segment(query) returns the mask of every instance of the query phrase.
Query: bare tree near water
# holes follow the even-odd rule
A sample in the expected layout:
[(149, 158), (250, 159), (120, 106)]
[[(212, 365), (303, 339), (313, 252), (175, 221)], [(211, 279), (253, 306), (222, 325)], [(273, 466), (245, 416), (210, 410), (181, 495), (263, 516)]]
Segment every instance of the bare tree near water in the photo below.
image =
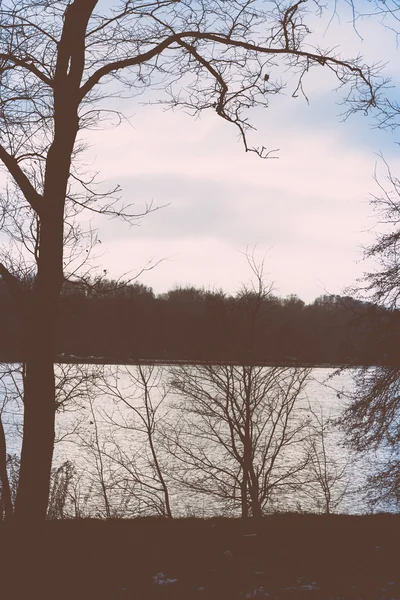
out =
[[(0, 456), (2, 467), (0, 474), (1, 498), (5, 520), (9, 520), (13, 516), (18, 486), (20, 469), (20, 440), (22, 436), (21, 424), (23, 411), (23, 383), (25, 375), (25, 364), (3, 364), (0, 374), (0, 393), (2, 401), (0, 412), (0, 436), (2, 440)], [(55, 369), (56, 409), (57, 414), (63, 413), (65, 425), (61, 430), (58, 426), (55, 437), (55, 444), (67, 444), (76, 434), (82, 423), (83, 416), (82, 412), (94, 388), (94, 384), (99, 378), (103, 379), (105, 375), (103, 365), (58, 364)], [(58, 457), (57, 464), (51, 470), (49, 503), (47, 513), (47, 518), (62, 518), (64, 508), (68, 503), (68, 489), (72, 482), (76, 467), (65, 457)]]
[(311, 499), (312, 506), (316, 506), (318, 511), (328, 514), (338, 511), (345, 501), (358, 490), (354, 481), (354, 472), (356, 464), (356, 460), (353, 453), (343, 448), (343, 443), (338, 436), (339, 431), (334, 419), (326, 416), (321, 405), (314, 406), (308, 405), (308, 412), (310, 416), (307, 436), (305, 441), (306, 449), (309, 459), (305, 475), (305, 480), (299, 492)]
[[(91, 400), (81, 415), (79, 427), (67, 427), (68, 435), (59, 438), (73, 443), (71, 452), (63, 455), (75, 460), (75, 472), (68, 490), (68, 514), (120, 517), (147, 515), (167, 516), (189, 514), (198, 516), (215, 514), (255, 516), (291, 507), (328, 513), (335, 512), (355, 493), (355, 486), (353, 457), (338, 445), (339, 439), (334, 423), (323, 414), (322, 409), (307, 401), (307, 385), (311, 378), (310, 369), (247, 367), (227, 365), (172, 367), (167, 372), (159, 366), (109, 366), (88, 392)], [(61, 505), (62, 494), (54, 506)], [(169, 372), (169, 385), (165, 380)]]
[(307, 430), (307, 420), (300, 401), (311, 370), (291, 367), (272, 368), (249, 366), (184, 366), (171, 368), (171, 388), (181, 399), (175, 405), (176, 418), (167, 433), (168, 449), (177, 461), (176, 474), (186, 489), (219, 501), (231, 515), (238, 510), (243, 518), (251, 517), (260, 518), (268, 509), (272, 500), (290, 490), (308, 463), (308, 456), (302, 449)]
[(307, 419), (298, 404), (312, 370), (305, 368), (266, 368), (253, 364), (258, 325), (273, 287), (266, 277), (264, 260), (257, 260), (255, 250), (244, 254), (251, 273), (251, 281), (242, 287), (237, 299), (238, 309), (244, 314), (241, 352), (243, 363), (238, 365), (207, 365), (171, 367), (170, 372), (170, 387), (179, 399), (174, 404), (175, 417), (166, 434), (169, 451), (178, 462), (177, 475), (187, 489), (219, 499), (230, 513), (239, 510), (243, 519), (249, 516), (260, 518), (270, 503), (273, 495), (290, 486), (307, 464), (307, 456), (300, 450)]
[(400, 502), (400, 460), (399, 456), (400, 446), (399, 426), (400, 404), (400, 369), (395, 366), (377, 366), (358, 370), (355, 374), (355, 388), (350, 397), (350, 401), (340, 421), (342, 427), (347, 434), (347, 445), (363, 456), (369, 456), (371, 467), (371, 472), (367, 482), (366, 497), (373, 511), (377, 507), (389, 508), (398, 507)]
[(86, 506), (100, 516), (110, 517), (155, 514), (172, 518), (172, 511), (168, 482), (169, 460), (160, 441), (163, 417), (166, 410), (167, 391), (163, 382), (163, 368), (148, 365), (122, 366), (114, 365), (106, 368), (103, 377), (96, 380), (89, 392), (91, 399), (86, 405), (86, 418), (80, 421), (74, 441), (77, 453), (77, 469), (85, 474), (80, 482), (81, 493), (86, 486), (88, 500)]
[[(381, 162), (386, 172), (384, 178), (375, 175), (378, 192), (373, 195), (371, 203), (376, 213), (378, 222), (375, 242), (365, 249), (365, 258), (374, 260), (372, 269), (363, 276), (352, 290), (354, 294), (389, 310), (391, 315), (390, 323), (383, 324), (379, 332), (382, 358), (381, 363), (375, 366), (361, 368), (354, 371), (354, 390), (350, 395), (348, 405), (340, 421), (347, 436), (348, 446), (363, 456), (375, 451), (376, 457), (373, 471), (368, 479), (367, 497), (372, 508), (381, 507), (398, 507), (400, 503), (400, 357), (399, 349), (400, 331), (400, 286), (399, 282), (400, 230), (400, 180), (392, 171), (388, 163), (382, 158)], [(390, 106), (395, 129), (398, 125), (400, 106), (394, 103)]]
[(132, 491), (140, 500), (140, 512), (144, 514), (148, 512), (172, 518), (172, 511), (166, 464), (167, 458), (160, 442), (160, 435), (162, 435), (163, 419), (167, 410), (167, 402), (168, 390), (163, 380), (164, 372), (160, 366), (140, 365), (133, 367), (113, 367), (109, 376), (101, 382), (98, 388), (102, 396), (113, 402), (114, 411), (103, 411), (105, 421), (112, 430), (112, 444), (110, 448), (109, 457), (118, 472), (118, 477), (125, 482), (128, 490), (132, 487)]

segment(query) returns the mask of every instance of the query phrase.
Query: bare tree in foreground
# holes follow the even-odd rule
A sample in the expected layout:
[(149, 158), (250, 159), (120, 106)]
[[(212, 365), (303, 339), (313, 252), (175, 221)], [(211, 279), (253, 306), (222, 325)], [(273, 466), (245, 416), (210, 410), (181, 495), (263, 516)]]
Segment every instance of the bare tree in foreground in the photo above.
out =
[[(102, 406), (96, 410), (92, 404), (91, 421), (96, 434), (88, 444), (85, 436), (80, 437), (83, 445), (95, 460), (97, 467), (97, 475), (91, 478), (98, 487), (100, 481), (103, 490), (109, 485), (110, 495), (119, 496), (119, 502), (126, 498), (126, 513), (137, 514), (155, 514), (172, 518), (172, 512), (167, 472), (165, 466), (166, 456), (160, 441), (163, 416), (167, 410), (165, 404), (167, 393), (163, 379), (163, 370), (159, 367), (139, 365), (130, 367), (112, 366), (107, 370), (107, 376), (97, 382), (95, 387), (98, 403)], [(107, 484), (104, 475), (104, 464), (108, 468)], [(113, 505), (109, 499), (108, 504)]]
[[(360, 454), (368, 455), (371, 468), (367, 483), (367, 495), (372, 507), (382, 504), (388, 506), (399, 505), (400, 499), (400, 430), (399, 426), (400, 412), (400, 371), (399, 367), (377, 366), (358, 370), (355, 374), (355, 388), (348, 405), (340, 421), (348, 437), (348, 444)], [(371, 452), (375, 452), (376, 458), (374, 461)]]
[(271, 368), (248, 366), (208, 366), (188, 367), (184, 366), (171, 369), (171, 389), (182, 398), (175, 408), (178, 415), (168, 435), (169, 450), (181, 464), (177, 471), (187, 489), (219, 499), (230, 512), (240, 508), (241, 516), (245, 518), (251, 516), (259, 518), (268, 508), (273, 497), (292, 487), (307, 464), (308, 460), (307, 454), (302, 452), (307, 423), (303, 409), (298, 406), (311, 370), (287, 367)]
[(63, 365), (57, 372), (57, 381), (60, 388), (58, 410), (61, 414), (56, 432), (56, 467), (53, 469), (48, 518), (59, 518), (63, 514), (82, 516), (94, 515), (104, 518), (110, 518), (153, 514), (172, 517), (172, 513), (167, 479), (164, 469), (165, 454), (159, 440), (162, 417), (167, 392), (163, 383), (162, 368), (142, 365), (129, 367), (114, 365)]
[(345, 499), (354, 491), (355, 487), (352, 483), (352, 475), (351, 468), (355, 462), (351, 454), (344, 455), (343, 450), (339, 444), (339, 452), (334, 442), (338, 440), (338, 432), (333, 419), (325, 417), (322, 407), (313, 408), (309, 405), (308, 410), (311, 416), (307, 435), (305, 442), (309, 459), (306, 472), (306, 480), (301, 490), (308, 496), (321, 512), (328, 514), (337, 511)]
[[(270, 97), (281, 92), (280, 73), (288, 69), (295, 77), (294, 94), (303, 91), (304, 77), (312, 67), (328, 68), (345, 91), (349, 110), (368, 110), (377, 103), (374, 71), (359, 59), (343, 60), (336, 50), (329, 52), (308, 45), (307, 3), (303, 1), (268, 5), (246, 0), (206, 0), (199, 3), (158, 0), (139, 5), (125, 1), (103, 6), (95, 0), (54, 1), (50, 0), (21, 0), (1, 4), (0, 37), (0, 160), (7, 177), (7, 185), (2, 196), (0, 219), (4, 231), (11, 234), (14, 247), (5, 247), (0, 272), (19, 310), (25, 338), (24, 424), (20, 479), (16, 503), (16, 518), (25, 522), (45, 519), (54, 444), (55, 396), (54, 362), (56, 350), (55, 335), (60, 294), (66, 273), (79, 271), (79, 258), (74, 251), (71, 257), (64, 254), (65, 244), (71, 241), (76, 250), (81, 233), (76, 219), (83, 210), (131, 221), (137, 217), (131, 208), (122, 206), (115, 195), (118, 190), (109, 190), (96, 186), (93, 175), (82, 170), (83, 130), (100, 126), (110, 113), (104, 100), (124, 91), (134, 96), (150, 88), (167, 90), (171, 106), (180, 106), (195, 114), (207, 108), (214, 109), (220, 117), (237, 126), (246, 149), (268, 157), (266, 148), (251, 148), (245, 133), (250, 127), (245, 110), (255, 106), (268, 106)], [(31, 283), (27, 288), (20, 281), (28, 275)]]

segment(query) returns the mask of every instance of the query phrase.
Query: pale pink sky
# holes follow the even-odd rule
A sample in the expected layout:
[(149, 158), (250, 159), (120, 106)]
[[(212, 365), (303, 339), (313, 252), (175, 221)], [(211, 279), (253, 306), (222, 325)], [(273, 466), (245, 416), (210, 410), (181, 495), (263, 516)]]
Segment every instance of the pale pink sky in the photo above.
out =
[[(394, 135), (371, 128), (372, 119), (359, 115), (344, 123), (337, 117), (344, 110), (337, 104), (343, 96), (329, 92), (337, 84), (327, 70), (315, 69), (305, 82), (310, 105), (302, 98), (293, 99), (291, 83), (283, 96), (273, 97), (268, 110), (254, 110), (249, 115), (258, 130), (251, 135), (255, 144), (280, 149), (278, 160), (263, 160), (244, 152), (235, 128), (212, 112), (204, 113), (199, 120), (180, 112), (165, 112), (158, 106), (140, 106), (138, 101), (120, 103), (131, 120), (117, 128), (85, 134), (90, 146), (87, 157), (92, 168), (100, 172), (100, 179), (111, 185), (121, 184), (125, 202), (135, 202), (140, 212), (146, 202), (168, 206), (144, 219), (140, 227), (130, 228), (115, 221), (93, 221), (98, 226), (102, 253), (97, 265), (115, 277), (138, 271), (150, 260), (166, 260), (139, 279), (159, 293), (178, 285), (206, 286), (234, 292), (250, 277), (242, 251), (257, 244), (257, 257), (266, 256), (266, 268), (279, 295), (295, 293), (307, 302), (326, 292), (339, 294), (359, 276), (366, 265), (360, 264), (361, 248), (374, 238), (371, 229), (377, 221), (368, 202), (371, 193), (376, 191), (373, 176), (378, 152), (384, 152), (394, 171), (400, 172), (400, 163)], [(362, 22), (358, 28), (365, 41), (358, 37), (349, 23), (349, 14), (342, 13), (341, 23), (335, 19), (319, 43), (329, 48), (340, 43), (346, 56), (364, 54), (367, 60), (391, 61), (386, 70), (399, 84), (398, 57), (395, 36), (373, 21)], [(326, 28), (326, 21), (316, 25), (319, 32)]]

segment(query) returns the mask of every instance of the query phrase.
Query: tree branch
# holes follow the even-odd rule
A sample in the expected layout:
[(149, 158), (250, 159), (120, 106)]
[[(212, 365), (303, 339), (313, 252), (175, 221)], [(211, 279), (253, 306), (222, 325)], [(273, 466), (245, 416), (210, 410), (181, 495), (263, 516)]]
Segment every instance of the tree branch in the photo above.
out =
[(163, 41), (155, 46), (151, 50), (133, 57), (113, 62), (103, 66), (90, 76), (80, 89), (80, 99), (82, 100), (95, 85), (105, 76), (115, 71), (121, 70), (127, 67), (138, 65), (148, 61), (161, 53), (175, 42), (182, 46), (184, 38), (190, 38), (218, 43), (227, 46), (232, 46), (242, 48), (246, 50), (257, 52), (261, 54), (280, 55), (288, 55), (307, 59), (322, 66), (327, 65), (331, 67), (342, 67), (360, 78), (368, 88), (370, 93), (370, 105), (375, 106), (375, 93), (371, 82), (358, 65), (347, 62), (334, 57), (326, 56), (316, 53), (303, 51), (286, 46), (282, 48), (265, 47), (256, 44), (238, 40), (216, 33), (204, 33), (197, 31), (187, 31), (170, 35)]
[[(34, 74), (34, 75), (44, 83), (52, 88), (53, 88), (53, 83), (52, 79), (48, 77), (41, 71), (32, 63), (27, 61), (30, 59), (22, 59), (12, 55), (13, 54), (8, 54), (0, 53), (0, 61), (11, 62), (18, 66), (20, 66)], [(3, 66), (2, 69), (4, 70), (7, 68)]]
[(103, 66), (90, 76), (80, 89), (80, 100), (82, 100), (100, 80), (100, 79), (114, 71), (120, 70), (124, 68), (141, 64), (160, 54), (164, 50), (180, 38), (176, 35), (172, 35), (159, 44), (154, 47), (149, 51), (132, 58), (116, 61)]
[(14, 179), (27, 201), (36, 213), (40, 214), (42, 207), (43, 198), (35, 189), (25, 174), (20, 167), (16, 158), (7, 152), (7, 150), (0, 144), (0, 159)]

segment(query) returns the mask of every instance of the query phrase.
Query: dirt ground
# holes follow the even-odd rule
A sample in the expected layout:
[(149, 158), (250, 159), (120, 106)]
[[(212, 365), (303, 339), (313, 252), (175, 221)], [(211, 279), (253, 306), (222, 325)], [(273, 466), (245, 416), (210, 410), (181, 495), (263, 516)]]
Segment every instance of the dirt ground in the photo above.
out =
[(186, 519), (172, 520), (149, 518), (109, 521), (87, 520), (47, 521), (44, 526), (28, 531), (4, 524), (0, 529), (0, 597), (9, 600), (193, 600), (237, 600), (247, 598), (337, 600), (400, 600), (400, 515), (338, 516), (324, 516), (300, 514), (270, 515), (258, 523), (236, 519)]

